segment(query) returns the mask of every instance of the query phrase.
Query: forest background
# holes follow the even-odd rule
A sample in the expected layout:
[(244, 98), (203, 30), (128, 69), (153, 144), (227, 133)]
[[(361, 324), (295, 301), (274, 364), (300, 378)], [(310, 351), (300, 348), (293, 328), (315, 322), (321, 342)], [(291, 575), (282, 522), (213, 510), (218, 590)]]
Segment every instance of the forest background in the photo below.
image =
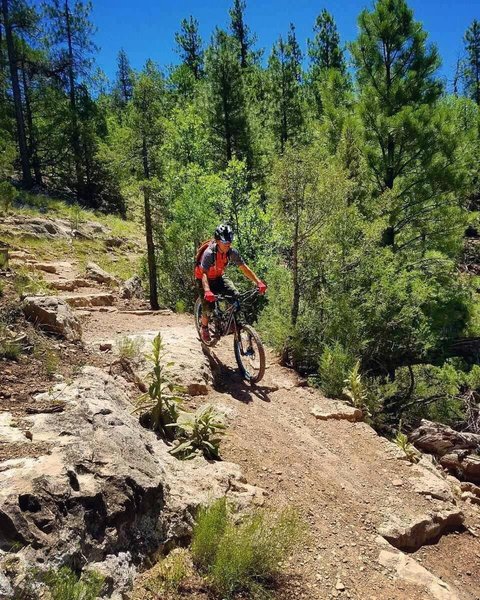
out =
[(358, 37), (347, 46), (341, 40), (332, 14), (320, 9), (303, 54), (293, 23), (269, 50), (262, 50), (247, 21), (245, 1), (233, 0), (227, 29), (216, 28), (207, 41), (201, 38), (196, 16), (185, 16), (174, 39), (180, 62), (162, 69), (150, 58), (139, 72), (132, 69), (126, 51), (119, 49), (116, 78), (110, 82), (97, 67), (91, 4), (73, 0), (50, 0), (40, 5), (24, 0), (1, 0), (0, 29), (0, 196), (3, 212), (26, 204), (46, 211), (52, 196), (97, 212), (118, 213), (145, 230), (147, 252), (141, 269), (153, 309), (162, 304), (183, 312), (193, 304), (192, 265), (195, 250), (221, 220), (230, 222), (236, 231), (236, 245), (246, 260), (269, 285), (268, 300), (252, 314), (267, 342), (280, 352), (284, 362), (302, 370), (331, 397), (347, 396), (364, 407), (377, 429), (396, 427), (400, 418), (408, 426), (423, 416), (472, 430), (479, 429), (480, 369), (479, 365), (480, 309), (477, 293), (480, 253), (478, 226), (480, 139), (480, 22), (474, 20), (465, 33), (451, 88), (447, 91), (439, 74), (440, 56), (405, 0), (379, 0), (358, 16)]

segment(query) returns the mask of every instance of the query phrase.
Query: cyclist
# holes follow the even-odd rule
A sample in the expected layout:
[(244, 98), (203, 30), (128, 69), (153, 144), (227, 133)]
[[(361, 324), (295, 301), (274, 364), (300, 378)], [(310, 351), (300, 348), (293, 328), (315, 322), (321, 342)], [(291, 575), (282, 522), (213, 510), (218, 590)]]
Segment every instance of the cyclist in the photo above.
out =
[(245, 263), (237, 250), (231, 247), (234, 235), (231, 227), (227, 224), (221, 224), (215, 229), (214, 239), (202, 245), (197, 255), (195, 273), (197, 285), (200, 295), (203, 295), (202, 308), (201, 337), (204, 342), (209, 343), (211, 339), (208, 327), (209, 319), (213, 309), (213, 304), (216, 300), (215, 294), (222, 294), (228, 301), (233, 302), (239, 295), (238, 291), (230, 280), (223, 275), (228, 264), (236, 265), (243, 274), (257, 285), (260, 294), (264, 294), (268, 288)]

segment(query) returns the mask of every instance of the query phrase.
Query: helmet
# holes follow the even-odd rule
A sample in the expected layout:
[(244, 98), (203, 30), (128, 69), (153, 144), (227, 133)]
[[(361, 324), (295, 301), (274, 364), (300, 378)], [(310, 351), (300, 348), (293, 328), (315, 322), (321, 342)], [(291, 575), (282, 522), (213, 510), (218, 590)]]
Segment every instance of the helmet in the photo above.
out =
[(232, 243), (234, 235), (232, 228), (227, 224), (220, 224), (216, 229), (214, 235), (215, 239), (225, 243)]

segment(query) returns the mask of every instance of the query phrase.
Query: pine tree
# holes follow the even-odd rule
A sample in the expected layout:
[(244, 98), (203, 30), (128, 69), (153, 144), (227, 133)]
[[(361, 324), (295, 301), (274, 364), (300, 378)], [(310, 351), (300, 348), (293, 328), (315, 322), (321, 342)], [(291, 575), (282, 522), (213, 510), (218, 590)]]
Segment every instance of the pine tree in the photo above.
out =
[(202, 48), (203, 44), (198, 30), (199, 25), (197, 20), (190, 16), (189, 19), (183, 19), (181, 23), (181, 31), (175, 34), (175, 39), (178, 46), (178, 51), (184, 63), (192, 72), (196, 80), (202, 79), (203, 71), (204, 53)]
[(315, 35), (313, 40), (308, 39), (308, 54), (311, 61), (314, 77), (318, 75), (325, 70), (330, 69), (336, 69), (343, 73), (345, 72), (346, 68), (343, 52), (340, 46), (340, 39), (335, 21), (330, 13), (324, 8), (321, 13), (317, 18), (315, 22), (314, 29)]
[(12, 8), (10, 0), (2, 0), (2, 17), (5, 34), (10, 77), (13, 99), (16, 124), (17, 140), (19, 150), (22, 173), (22, 182), (27, 187), (31, 187), (32, 181), (26, 133), (25, 122), (18, 69), (18, 55), (13, 32)]
[(268, 69), (270, 81), (273, 110), (273, 127), (275, 136), (278, 141), (282, 153), (286, 143), (301, 132), (303, 121), (301, 94), (302, 71), (301, 66), (302, 54), (296, 38), (294, 27), (291, 23), (286, 42), (281, 37), (274, 47), (268, 63)]
[(307, 90), (318, 119), (325, 116), (326, 104), (332, 104), (332, 91), (334, 95), (334, 102), (337, 108), (344, 107), (347, 101), (350, 83), (346, 68), (344, 53), (340, 45), (340, 39), (335, 22), (331, 14), (325, 8), (315, 21), (314, 30), (315, 35), (313, 40), (308, 39), (308, 53), (310, 60), (310, 65), (307, 75)]
[(85, 167), (82, 154), (81, 125), (79, 121), (78, 97), (78, 87), (91, 69), (92, 63), (90, 56), (96, 48), (92, 40), (94, 27), (89, 18), (92, 7), (91, 3), (77, 0), (72, 8), (69, 0), (50, 0), (49, 4), (44, 7), (48, 21), (48, 42), (58, 69), (63, 70), (63, 83), (69, 99), (69, 133), (75, 170), (75, 189), (78, 202), (85, 198)]
[(480, 22), (475, 19), (466, 32), (464, 37), (465, 47), (467, 53), (467, 57), (465, 62), (464, 77), (466, 92), (467, 96), (476, 102), (477, 105), (480, 105)]
[(207, 50), (206, 61), (206, 71), (209, 90), (209, 115), (213, 139), (217, 147), (220, 162), (224, 167), (234, 156), (240, 159), (245, 159), (250, 167), (251, 161), (250, 138), (246, 110), (241, 67), (237, 58), (237, 47), (235, 39), (230, 36), (225, 32), (217, 29), (213, 37), (212, 44)]
[(115, 86), (115, 97), (117, 95), (120, 106), (123, 107), (132, 99), (134, 81), (133, 72), (126, 53), (123, 47), (119, 52), (117, 58), (117, 70)]
[[(417, 244), (425, 248), (439, 218), (438, 230), (447, 225), (442, 220), (446, 214), (444, 207), (440, 209), (440, 196), (452, 190), (454, 173), (452, 157), (455, 145), (444, 118), (438, 113), (437, 104), (442, 92), (441, 82), (434, 76), (440, 63), (436, 49), (426, 43), (427, 36), (404, 0), (377, 0), (373, 12), (363, 11), (359, 18), (360, 34), (352, 49), (357, 71), (357, 77), (360, 93), (360, 111), (365, 131), (365, 152), (379, 194), (387, 193), (383, 212), (387, 220), (383, 238), (384, 244), (395, 249)], [(403, 233), (403, 242), (398, 246), (396, 237)]]
[[(161, 75), (153, 62), (149, 60), (135, 82), (130, 118), (129, 122), (134, 169), (143, 195), (144, 207), (145, 230), (149, 279), (149, 293), (151, 309), (155, 310), (159, 309), (157, 283), (157, 267), (154, 238), (154, 222), (152, 216), (153, 204), (158, 197), (159, 179), (161, 175), (159, 152), (163, 137), (161, 122), (163, 89), (164, 85)], [(156, 223), (157, 228), (162, 224)]]
[(238, 42), (240, 63), (242, 68), (246, 68), (248, 66), (249, 62), (250, 49), (254, 41), (253, 35), (251, 36), (249, 28), (245, 22), (244, 16), (246, 5), (245, 0), (234, 0), (233, 6), (229, 11), (231, 19), (230, 27), (232, 34), (237, 41)]

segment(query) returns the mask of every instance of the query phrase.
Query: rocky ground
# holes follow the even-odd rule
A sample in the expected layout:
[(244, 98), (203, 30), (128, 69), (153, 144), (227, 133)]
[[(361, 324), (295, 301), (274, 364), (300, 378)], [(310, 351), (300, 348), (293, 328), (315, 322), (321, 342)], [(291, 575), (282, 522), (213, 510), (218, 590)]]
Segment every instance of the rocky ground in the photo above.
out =
[[(45, 338), (59, 358), (53, 373), (46, 373), (41, 357), (25, 355), (17, 361), (1, 361), (0, 420), (0, 542), (6, 579), (0, 576), (0, 589), (18, 581), (25, 561), (68, 562), (73, 565), (86, 560), (105, 572), (124, 574), (111, 580), (109, 592), (125, 594), (145, 555), (183, 540), (188, 534), (196, 504), (229, 491), (241, 505), (295, 506), (308, 524), (310, 533), (302, 549), (286, 564), (286, 577), (274, 597), (284, 600), (292, 598), (423, 599), (480, 599), (480, 506), (462, 498), (460, 482), (437, 468), (426, 454), (419, 465), (410, 464), (395, 445), (380, 437), (347, 406), (324, 397), (292, 372), (280, 366), (276, 357), (269, 351), (266, 377), (255, 387), (242, 381), (235, 366), (231, 338), (226, 338), (214, 349), (203, 353), (190, 316), (148, 311), (145, 304), (120, 288), (120, 282), (90, 265), (89, 270), (70, 259), (40, 263), (29, 254), (15, 258), (11, 267), (30, 265), (56, 290), (53, 300), (30, 301), (41, 306), (28, 314), (34, 325), (24, 327), (29, 338), (44, 320), (48, 328), (62, 327), (67, 338)], [(199, 459), (187, 464), (170, 457), (164, 444), (140, 426), (132, 407), (148, 368), (141, 355), (158, 331), (162, 333), (168, 357), (174, 361), (173, 374), (189, 389), (189, 408), (211, 401), (228, 416), (229, 430), (222, 446), (223, 463), (209, 464)], [(148, 574), (136, 579), (134, 598), (152, 598), (142, 585)], [(184, 597), (206, 599), (206, 592), (194, 582)], [(119, 359), (121, 354), (134, 348), (127, 371)]]

